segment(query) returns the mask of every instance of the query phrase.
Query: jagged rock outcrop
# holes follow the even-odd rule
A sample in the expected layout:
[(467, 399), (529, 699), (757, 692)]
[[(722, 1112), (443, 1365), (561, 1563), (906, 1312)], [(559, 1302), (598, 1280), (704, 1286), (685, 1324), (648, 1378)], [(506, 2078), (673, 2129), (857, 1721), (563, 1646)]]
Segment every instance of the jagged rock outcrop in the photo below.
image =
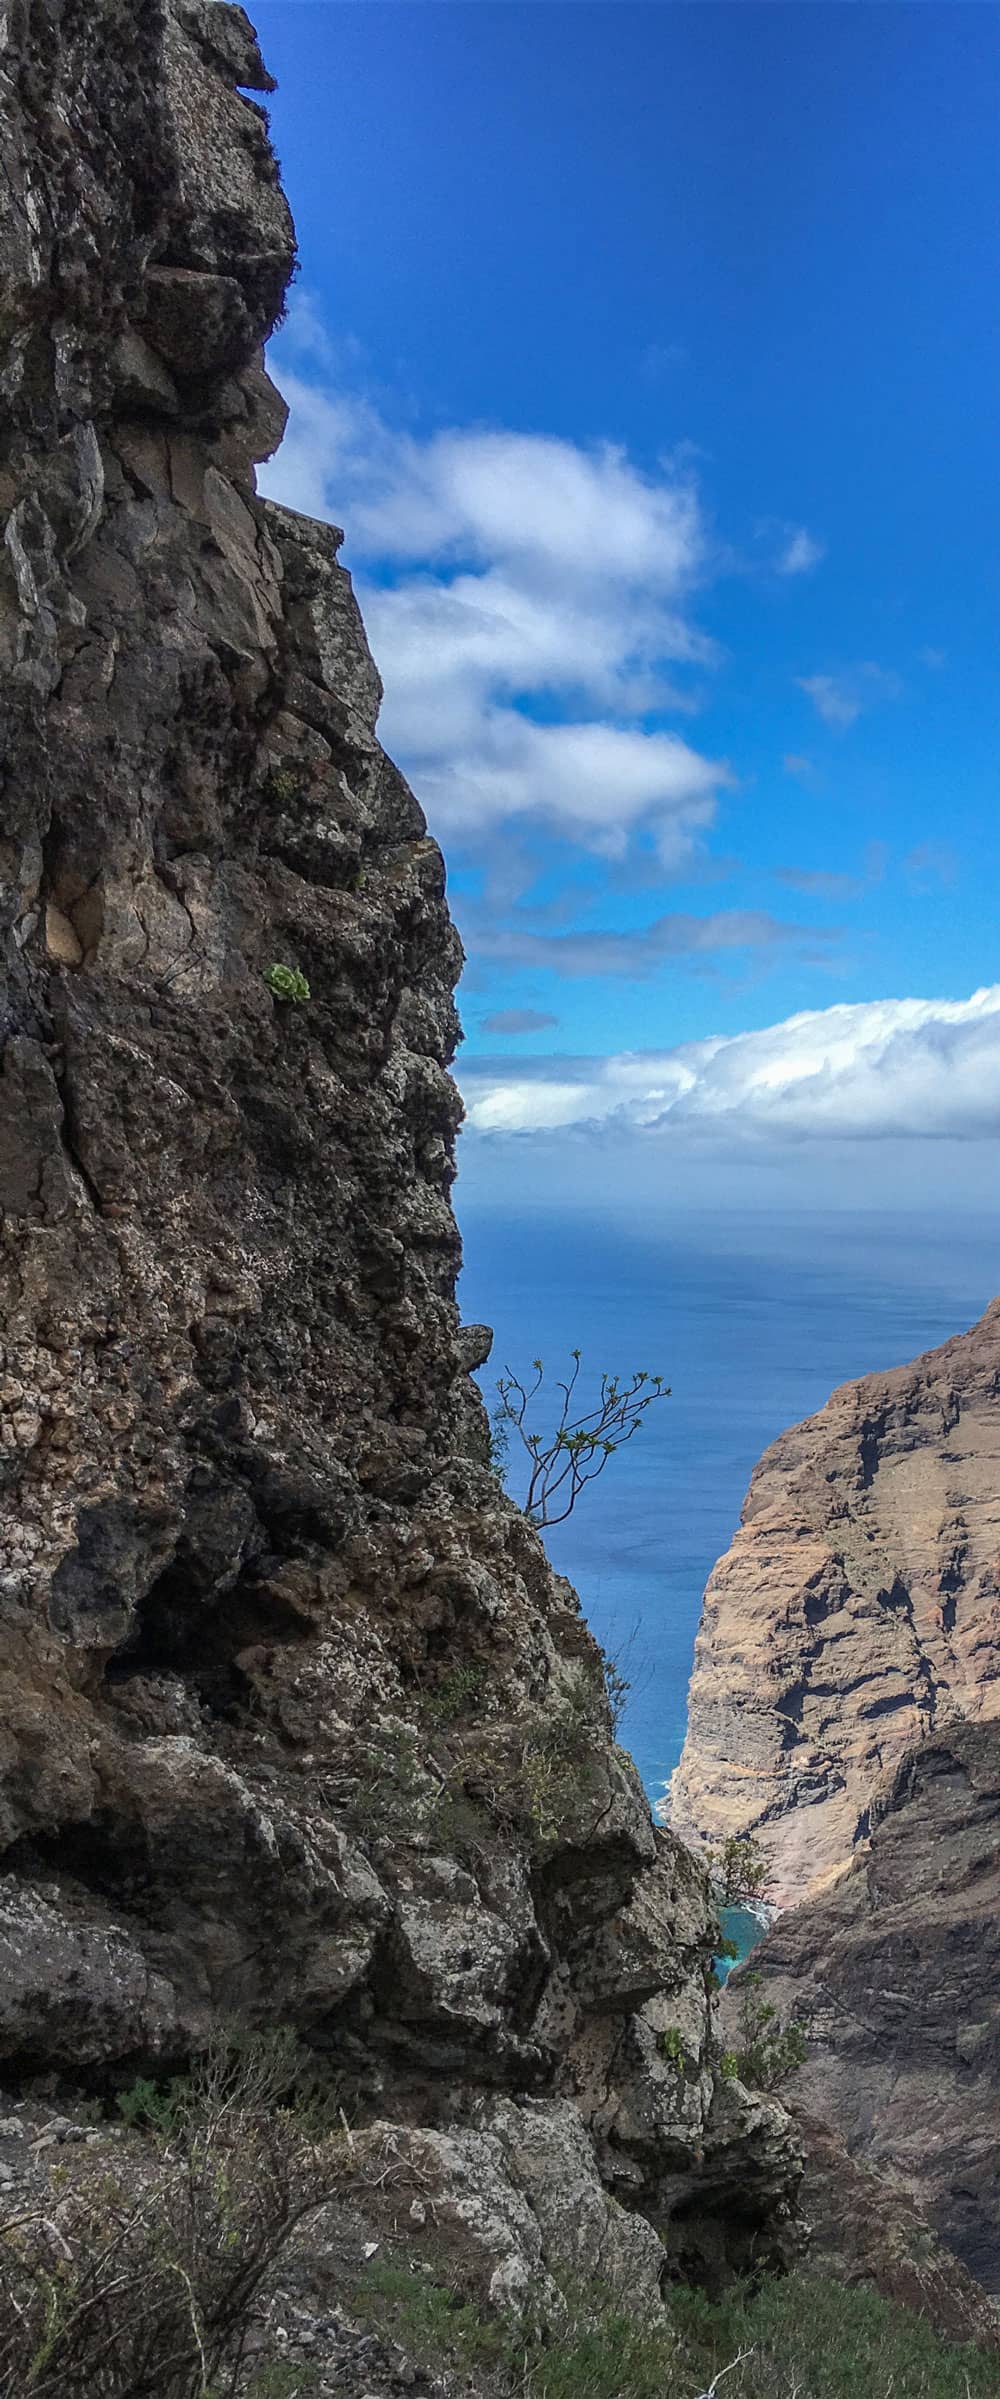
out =
[(904, 1367), (842, 1386), (821, 1411), (774, 1442), (754, 1472), (738, 1533), (708, 1583), (695, 1657), (686, 1744), (671, 1792), (670, 1821), (682, 1835), (708, 1841), (753, 1831), (772, 1860), (774, 1898), (792, 1904), (840, 1870), (867, 1833), (869, 1801), (880, 1778), (912, 1744), (951, 1717), (990, 1718), (1000, 1713), (1000, 1300), (970, 1330)]
[(355, 2125), (393, 2124), (469, 2219), (525, 2222), (507, 2275), (611, 2259), (652, 2285), (668, 2248), (694, 2274), (782, 2251), (799, 2168), (784, 2112), (718, 2077), (708, 1974), (715, 1924), (702, 1873), (673, 1835), (656, 1835), (634, 1771), (614, 1748), (597, 1654), (574, 1599), (490, 1471), (486, 1421), (469, 1374), (489, 1345), (455, 1310), (453, 986), (460, 961), (437, 845), (375, 733), (380, 688), (334, 532), (256, 498), (253, 468), (280, 439), (285, 413), (260, 361), (293, 265), (293, 232), (258, 103), (269, 82), (241, 10), (189, 0), (12, 0), (0, 23), (7, 203), (3, 229), (0, 642), (2, 745), (0, 1812), (0, 2073), (9, 2087), (40, 2069), (102, 2087), (185, 2054), (220, 2010), (289, 2024), (329, 2062)]
[[(839, 2133), (859, 2168), (874, 2167), (923, 2206), (935, 2231), (988, 2291), (1000, 2290), (1000, 1723), (953, 1724), (933, 1733), (892, 1772), (873, 1801), (871, 1839), (864, 1856), (817, 1902), (781, 1917), (752, 1960), (766, 1977), (769, 1998), (804, 2022), (809, 2041), (808, 2058), (793, 2087), (805, 2104)], [(858, 2208), (873, 2226), (879, 2208)], [(924, 2264), (918, 2241), (910, 2262)]]

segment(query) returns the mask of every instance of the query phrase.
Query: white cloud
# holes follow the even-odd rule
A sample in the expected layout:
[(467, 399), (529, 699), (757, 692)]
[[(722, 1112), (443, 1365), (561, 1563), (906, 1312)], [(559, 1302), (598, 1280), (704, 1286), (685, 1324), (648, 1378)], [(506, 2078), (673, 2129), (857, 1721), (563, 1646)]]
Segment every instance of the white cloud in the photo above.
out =
[(907, 999), (839, 1006), (800, 1014), (765, 1030), (693, 1043), (664, 1052), (628, 1053), (600, 1061), (553, 1060), (535, 1076), (468, 1064), (461, 1076), (471, 1127), (479, 1133), (528, 1133), (587, 1126), (701, 1138), (774, 1140), (904, 1138), (986, 1140), (1000, 1134), (1000, 985), (961, 1001)]
[(643, 477), (619, 448), (606, 444), (589, 451), (551, 436), (495, 431), (443, 431), (422, 444), (402, 439), (386, 488), (369, 496), (360, 517), (362, 539), (384, 556), (405, 559), (470, 555), (483, 562), (523, 561), (533, 581), (560, 580), (565, 571), (676, 593), (685, 590), (702, 558), (704, 543), (697, 497), (689, 480)]
[[(680, 864), (698, 832), (713, 822), (717, 786), (731, 780), (724, 766), (707, 761), (675, 735), (597, 723), (539, 724), (511, 709), (485, 708), (475, 726), (437, 758), (425, 752), (418, 789), (438, 830), (459, 835), (470, 821), (483, 831), (505, 819), (537, 815), (597, 853), (613, 859), (624, 856), (630, 831), (641, 822), (654, 828), (660, 860), (668, 869)], [(389, 745), (405, 750), (396, 733)]]
[(812, 701), (818, 713), (825, 722), (842, 730), (850, 727), (866, 709), (881, 700), (898, 698), (903, 688), (898, 675), (869, 661), (838, 675), (823, 673), (797, 678), (798, 686)]
[[(424, 439), (391, 428), (371, 406), (278, 368), (292, 416), (283, 447), (262, 475), (262, 489), (294, 508), (348, 523), (360, 595), (386, 689), (382, 735), (406, 768), (437, 829), (451, 836), (483, 835), (506, 820), (535, 820), (608, 857), (622, 857), (635, 830), (649, 831), (667, 868), (690, 856), (715, 816), (718, 793), (733, 782), (732, 771), (653, 719), (694, 704), (676, 674), (710, 668), (717, 650), (689, 615), (692, 593), (707, 571), (710, 547), (694, 482), (684, 466), (644, 474), (612, 444), (589, 448), (546, 435), (479, 429), (438, 431)], [(314, 310), (299, 303), (283, 341), (319, 371), (326, 359)]]
[(782, 550), (776, 562), (778, 572), (785, 576), (794, 576), (811, 571), (820, 563), (825, 555), (825, 545), (814, 537), (804, 528), (790, 528)]

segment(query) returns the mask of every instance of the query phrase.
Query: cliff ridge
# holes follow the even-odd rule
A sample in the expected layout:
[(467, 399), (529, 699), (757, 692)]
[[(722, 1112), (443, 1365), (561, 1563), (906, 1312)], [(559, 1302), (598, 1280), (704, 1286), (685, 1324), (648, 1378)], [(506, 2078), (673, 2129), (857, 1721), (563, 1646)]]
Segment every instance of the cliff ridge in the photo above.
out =
[(704, 2279), (787, 2255), (800, 2160), (783, 2110), (720, 2075), (711, 1972), (716, 1920), (704, 1873), (673, 1834), (655, 1832), (633, 1766), (614, 1746), (599, 1653), (532, 1528), (498, 1488), (472, 1373), (490, 1336), (460, 1324), (454, 1290), (461, 1249), (450, 1202), (460, 1104), (450, 1076), (460, 947), (447, 912), (441, 854), (375, 730), (381, 690), (335, 532), (258, 498), (253, 469), (279, 442), (286, 413), (261, 360), (294, 264), (294, 234), (258, 99), (270, 82), (243, 11), (192, 0), (13, 0), (0, 31), (8, 207), (3, 226), (0, 638), (2, 804), (0, 1572), (0, 2073), (10, 2102), (39, 2077), (99, 2096), (184, 2062), (222, 2014), (293, 2031), (322, 2064), (352, 2127), (379, 2127), (450, 2242), (451, 2271), (515, 2306), (557, 2272), (604, 2277), (652, 2305), (667, 2271)]

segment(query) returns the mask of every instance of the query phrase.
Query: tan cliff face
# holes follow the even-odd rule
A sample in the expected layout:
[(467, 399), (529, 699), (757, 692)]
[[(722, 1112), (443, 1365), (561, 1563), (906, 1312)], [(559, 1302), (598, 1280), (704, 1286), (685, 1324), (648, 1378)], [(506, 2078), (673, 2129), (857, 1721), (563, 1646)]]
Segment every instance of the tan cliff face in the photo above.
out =
[(671, 1824), (683, 1835), (708, 1842), (753, 1831), (772, 1860), (774, 1898), (789, 1905), (837, 1875), (867, 1832), (869, 1802), (882, 1773), (948, 1717), (988, 1718), (1000, 1713), (1000, 1300), (972, 1329), (904, 1367), (843, 1386), (822, 1411), (774, 1442), (754, 1472), (738, 1534), (707, 1585), (690, 1692), (687, 1740), (671, 1793)]
[(450, 1202), (460, 1104), (450, 1076), (460, 949), (445, 903), (443, 862), (414, 797), (376, 738), (380, 686), (334, 531), (258, 499), (252, 470), (279, 442), (285, 413), (260, 361), (293, 265), (293, 230), (255, 92), (269, 83), (242, 11), (197, 0), (19, 0), (2, 15), (0, 89), (10, 200), (1, 230), (0, 929), (0, 2080), (61, 2074), (99, 2091), (186, 2056), (220, 2012), (292, 2027), (325, 2061), (355, 2125), (381, 2124), (460, 2238), (485, 2225), (489, 2269), (515, 2301), (561, 2262), (655, 2296), (666, 2252), (695, 2275), (786, 2253), (799, 2164), (784, 2112), (720, 2075), (709, 1967), (717, 1929), (704, 1875), (673, 1835), (655, 1834), (635, 1772), (614, 1746), (597, 1653), (571, 1592), (490, 1470), (487, 1421), (470, 1377), (490, 1337), (460, 1324), (454, 1295), (460, 1248)]

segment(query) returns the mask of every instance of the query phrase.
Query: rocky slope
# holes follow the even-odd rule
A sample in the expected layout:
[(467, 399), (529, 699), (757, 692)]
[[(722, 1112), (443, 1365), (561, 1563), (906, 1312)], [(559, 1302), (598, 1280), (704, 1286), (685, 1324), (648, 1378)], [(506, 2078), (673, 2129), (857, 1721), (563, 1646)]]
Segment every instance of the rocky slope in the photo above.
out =
[(890, 1775), (875, 1799), (870, 1846), (823, 1899), (781, 1918), (753, 1958), (767, 1978), (769, 1996), (805, 2022), (810, 2055), (794, 2086), (806, 2104), (838, 2130), (859, 2167), (874, 2166), (905, 2192), (918, 2195), (935, 2230), (990, 2292), (1000, 2288), (1000, 1723), (953, 1724), (932, 1734)]
[(291, 2025), (326, 2060), (354, 2125), (375, 2123), (441, 2222), (476, 2248), (490, 2294), (515, 2300), (559, 2264), (654, 2296), (666, 2255), (697, 2276), (784, 2252), (799, 2166), (784, 2112), (719, 2077), (712, 2028), (713, 1915), (702, 1873), (674, 1836), (655, 1834), (634, 1771), (612, 1742), (599, 1659), (571, 1593), (490, 1471), (486, 1422), (470, 1378), (489, 1336), (460, 1326), (453, 1293), (460, 1247), (449, 1200), (460, 1107), (450, 1077), (459, 946), (446, 911), (442, 862), (413, 797), (375, 737), (380, 686), (333, 532), (256, 498), (253, 468), (279, 441), (285, 413), (260, 361), (293, 265), (293, 232), (258, 103), (269, 82), (241, 10), (186, 0), (13, 0), (0, 21), (7, 202), (3, 225), (0, 643), (2, 746), (0, 1824), (0, 2073), (10, 2095), (39, 2071), (99, 2090), (188, 2053), (220, 2010)]
[(754, 1472), (739, 1531), (707, 1586), (690, 1693), (687, 1741), (671, 1793), (671, 1823), (683, 1835), (711, 1841), (752, 1830), (770, 1855), (776, 1899), (791, 1904), (838, 1872), (867, 1831), (869, 1801), (883, 1771), (950, 1717), (988, 1718), (1000, 1713), (1000, 1300), (972, 1329), (905, 1367), (843, 1386), (820, 1412), (773, 1443)]

